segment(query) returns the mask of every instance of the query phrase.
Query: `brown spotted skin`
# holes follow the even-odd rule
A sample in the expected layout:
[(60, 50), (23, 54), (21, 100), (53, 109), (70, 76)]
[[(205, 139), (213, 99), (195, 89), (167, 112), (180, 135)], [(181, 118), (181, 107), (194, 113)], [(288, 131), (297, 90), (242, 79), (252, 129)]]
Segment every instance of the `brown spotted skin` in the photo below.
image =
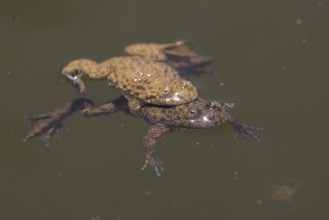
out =
[(150, 104), (163, 105), (178, 105), (187, 103), (193, 101), (197, 96), (197, 91), (191, 82), (181, 79), (177, 72), (167, 64), (150, 61), (137, 57), (119, 57), (117, 58), (113, 58), (100, 64), (112, 67), (108, 77), (109, 84), (120, 90), (127, 99), (133, 99)]

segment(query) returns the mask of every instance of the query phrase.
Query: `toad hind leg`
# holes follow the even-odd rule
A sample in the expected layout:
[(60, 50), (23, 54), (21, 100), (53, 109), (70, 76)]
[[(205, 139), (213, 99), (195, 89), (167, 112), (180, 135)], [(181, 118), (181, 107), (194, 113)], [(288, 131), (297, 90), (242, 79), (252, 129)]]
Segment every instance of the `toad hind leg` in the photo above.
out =
[(110, 114), (118, 111), (123, 110), (127, 111), (128, 107), (128, 105), (127, 100), (123, 97), (125, 96), (120, 96), (120, 97), (112, 101), (107, 102), (103, 104), (99, 105), (95, 107), (91, 106), (89, 106), (86, 108), (81, 109), (80, 112), (81, 113), (85, 116), (90, 117), (94, 116)]
[(164, 44), (146, 43), (142, 43), (132, 44), (126, 47), (125, 51), (127, 55), (141, 57), (142, 59), (160, 62), (162, 62), (170, 66), (180, 73), (187, 75), (194, 74), (194, 75), (203, 73), (207, 72), (211, 72), (211, 68), (208, 67), (213, 61), (212, 57), (202, 55), (190, 49), (187, 44), (183, 41), (175, 41), (175, 42)]
[(32, 117), (26, 117), (30, 125), (30, 129), (27, 135), (23, 140), (24, 141), (34, 138), (39, 138), (45, 140), (46, 142), (51, 138), (57, 135), (63, 126), (63, 120), (76, 111), (80, 111), (84, 116), (95, 116), (108, 114), (113, 113), (120, 110), (125, 110), (127, 107), (127, 100), (122, 96), (112, 101), (108, 102), (95, 107), (92, 100), (84, 98), (80, 98), (69, 102), (64, 105), (59, 107), (48, 113)]
[(145, 137), (143, 139), (144, 148), (145, 162), (142, 168), (143, 171), (148, 166), (153, 167), (155, 171), (157, 176), (161, 176), (160, 171), (163, 171), (164, 169), (162, 166), (162, 161), (157, 158), (156, 155), (156, 151), (155, 147), (156, 139), (164, 135), (165, 134), (170, 132), (170, 128), (164, 124), (155, 124), (157, 125), (152, 125)]
[(168, 56), (171, 56), (184, 58), (188, 58), (197, 56), (198, 55), (194, 51), (190, 50), (184, 41), (175, 41), (175, 42), (164, 44), (146, 43), (142, 43), (132, 44), (126, 47), (125, 50), (126, 53), (131, 56), (138, 56), (147, 59), (155, 61), (164, 61), (168, 59)]
[(42, 139), (46, 141), (59, 133), (59, 131), (63, 126), (62, 122), (64, 118), (68, 117), (68, 116), (76, 111), (93, 105), (93, 103), (90, 99), (80, 98), (69, 102), (62, 106), (57, 108), (50, 112), (46, 114), (42, 114), (37, 116), (31, 117), (26, 117), (29, 123), (30, 129), (28, 135), (22, 140), (25, 141), (37, 137)]
[(190, 74), (191, 75), (199, 75), (203, 73), (213, 72), (210, 66), (214, 59), (212, 57), (208, 56), (198, 55), (199, 56), (188, 58), (190, 59), (168, 59), (165, 63), (173, 68), (181, 74), (183, 74), (184, 78), (188, 78)]

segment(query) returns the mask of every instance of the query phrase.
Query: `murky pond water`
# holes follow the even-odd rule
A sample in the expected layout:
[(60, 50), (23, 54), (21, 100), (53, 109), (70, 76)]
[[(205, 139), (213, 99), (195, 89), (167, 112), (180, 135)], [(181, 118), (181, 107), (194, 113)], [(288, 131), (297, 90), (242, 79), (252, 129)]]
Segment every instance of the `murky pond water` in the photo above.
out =
[[(0, 54), (0, 96), (2, 101), (0, 120), (0, 218), (13, 220), (24, 219), (87, 219), (91, 220), (116, 219), (278, 219), (328, 219), (329, 149), (327, 137), (328, 107), (328, 76), (329, 2), (324, 0), (248, 1), (145, 1), (36, 1), (3, 1), (0, 8), (1, 49)], [(151, 169), (139, 171), (143, 163), (142, 138), (149, 127), (145, 121), (119, 113), (102, 117), (84, 118), (77, 113), (65, 121), (68, 131), (62, 133), (60, 140), (53, 139), (48, 147), (41, 140), (21, 141), (27, 132), (27, 124), (23, 116), (45, 113), (79, 96), (59, 74), (60, 68), (72, 59), (88, 57), (99, 61), (122, 54), (126, 45), (138, 42), (166, 42), (185, 39), (203, 53), (215, 57), (214, 72), (190, 79), (197, 85), (200, 95), (205, 98), (235, 102), (236, 106), (231, 112), (244, 123), (265, 128), (259, 135), (261, 142), (234, 140), (232, 129), (228, 126), (199, 130), (185, 130), (173, 133), (160, 140), (157, 145), (159, 157), (164, 161), (165, 170), (159, 179)], [(118, 97), (119, 93), (102, 82), (87, 81), (88, 91), (87, 96), (99, 103)], [(289, 191), (296, 179), (304, 184), (296, 190)], [(284, 190), (276, 193), (291, 193), (293, 198), (279, 194), (271, 195), (274, 189)]]

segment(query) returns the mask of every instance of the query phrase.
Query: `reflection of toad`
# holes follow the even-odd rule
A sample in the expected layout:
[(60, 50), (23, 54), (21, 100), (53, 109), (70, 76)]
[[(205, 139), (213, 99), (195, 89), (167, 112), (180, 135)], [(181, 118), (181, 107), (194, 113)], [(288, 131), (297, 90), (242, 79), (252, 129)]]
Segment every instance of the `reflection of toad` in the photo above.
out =
[[(240, 137), (243, 139), (250, 137), (259, 140), (253, 133), (257, 128), (251, 127), (238, 123), (235, 118), (231, 116), (227, 113), (225, 108), (231, 105), (216, 101), (208, 101), (198, 98), (190, 103), (177, 106), (165, 106), (145, 105), (140, 109), (139, 116), (144, 118), (151, 126), (143, 140), (145, 159), (144, 169), (148, 166), (153, 167), (159, 176), (162, 169), (162, 162), (155, 156), (155, 148), (156, 140), (163, 135), (181, 128), (204, 128), (213, 127), (220, 124), (228, 123), (232, 125), (236, 133), (236, 137)], [(93, 100), (82, 98), (73, 100), (49, 113), (28, 118), (30, 125), (30, 130), (24, 141), (36, 137), (47, 140), (57, 134), (62, 126), (62, 120), (77, 110), (85, 116), (94, 116), (108, 114), (121, 110), (131, 114), (127, 99), (122, 96), (113, 101), (94, 107)]]
[(150, 104), (171, 106), (176, 105), (185, 104), (192, 101), (197, 98), (197, 92), (192, 83), (181, 78), (178, 73), (186, 70), (202, 68), (211, 62), (211, 58), (202, 56), (189, 49), (183, 41), (178, 41), (173, 43), (163, 44), (133, 44), (125, 48), (126, 56), (115, 57), (99, 63), (89, 59), (80, 59), (74, 60), (67, 64), (62, 70), (62, 74), (74, 84), (81, 92), (85, 92), (85, 86), (81, 78), (85, 75), (92, 79), (100, 80), (105, 79), (109, 84), (120, 90), (127, 100), (132, 113), (136, 115), (143, 104)]

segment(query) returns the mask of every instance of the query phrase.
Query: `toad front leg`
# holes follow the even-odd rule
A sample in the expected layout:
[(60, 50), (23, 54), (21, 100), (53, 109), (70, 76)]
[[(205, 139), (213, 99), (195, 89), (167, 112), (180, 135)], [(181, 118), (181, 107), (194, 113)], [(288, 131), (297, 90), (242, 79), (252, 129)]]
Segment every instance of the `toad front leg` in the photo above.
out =
[(163, 169), (162, 165), (162, 161), (157, 158), (156, 155), (156, 151), (155, 147), (156, 139), (160, 137), (169, 132), (170, 132), (170, 129), (167, 125), (163, 124), (155, 124), (154, 126), (153, 124), (144, 138), (143, 140), (145, 159), (145, 163), (141, 170), (145, 170), (147, 166), (153, 167), (155, 171), (157, 176), (158, 176), (162, 175), (160, 173)]
[(85, 92), (86, 90), (82, 77), (86, 75), (87, 76), (92, 79), (98, 79), (96, 80), (106, 79), (109, 73), (110, 69), (108, 66), (100, 65), (95, 61), (88, 59), (78, 59), (70, 62), (65, 66), (63, 68), (61, 74), (68, 79), (77, 90), (81, 93)]
[(239, 123), (234, 117), (230, 116), (229, 115), (228, 122), (229, 123), (232, 125), (235, 132), (235, 138), (242, 138), (243, 141), (246, 141), (247, 138), (250, 137), (259, 142), (260, 140), (254, 133), (253, 135), (253, 131), (260, 131), (264, 130), (263, 128), (253, 127)]

